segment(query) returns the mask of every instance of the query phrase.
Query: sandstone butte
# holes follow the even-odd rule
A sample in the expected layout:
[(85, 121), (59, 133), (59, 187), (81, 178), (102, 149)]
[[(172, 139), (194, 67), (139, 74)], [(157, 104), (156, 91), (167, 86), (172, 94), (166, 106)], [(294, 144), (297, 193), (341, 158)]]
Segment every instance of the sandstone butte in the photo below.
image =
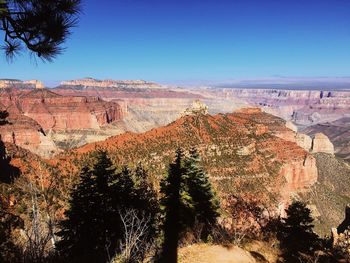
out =
[(164, 127), (156, 128), (142, 134), (127, 133), (109, 138), (106, 141), (90, 144), (62, 155), (52, 162), (60, 166), (64, 166), (73, 159), (81, 160), (84, 155), (96, 149), (106, 149), (117, 167), (125, 164), (134, 165), (139, 161), (148, 169), (150, 174), (156, 181), (160, 180), (166, 171), (167, 165), (173, 158), (175, 149), (180, 146), (186, 149), (194, 146), (198, 148), (201, 154), (203, 166), (210, 176), (219, 191), (223, 196), (228, 193), (243, 193), (276, 205), (283, 208), (290, 200), (291, 196), (296, 193), (305, 191), (317, 181), (317, 170), (315, 158), (307, 151), (299, 146), (294, 142), (277, 137), (274, 133), (290, 132), (282, 119), (263, 112), (258, 109), (248, 109), (226, 114), (211, 115), (205, 114), (187, 115)]
[(1, 94), (0, 101), (0, 109), (9, 111), (9, 124), (0, 127), (0, 134), (5, 142), (10, 142), (44, 156), (48, 156), (57, 152), (57, 148), (52, 141), (45, 135), (52, 130), (57, 131), (62, 131), (92, 129), (98, 130), (103, 126), (122, 118), (124, 113), (122, 107), (118, 104), (114, 102), (107, 102), (95, 97), (68, 97), (57, 94), (47, 89), (4, 89)]

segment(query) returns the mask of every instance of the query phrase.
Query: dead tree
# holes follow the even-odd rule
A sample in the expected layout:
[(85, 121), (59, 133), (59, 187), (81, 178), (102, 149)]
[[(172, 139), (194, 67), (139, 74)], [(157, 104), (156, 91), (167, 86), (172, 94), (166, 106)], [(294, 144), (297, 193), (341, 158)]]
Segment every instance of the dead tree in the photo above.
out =
[(146, 252), (150, 247), (151, 242), (146, 242), (145, 237), (149, 236), (151, 216), (144, 213), (140, 213), (137, 209), (127, 209), (124, 211), (119, 210), (120, 218), (122, 223), (123, 235), (123, 240), (120, 245), (120, 249), (121, 253), (116, 259), (126, 263), (142, 261)]

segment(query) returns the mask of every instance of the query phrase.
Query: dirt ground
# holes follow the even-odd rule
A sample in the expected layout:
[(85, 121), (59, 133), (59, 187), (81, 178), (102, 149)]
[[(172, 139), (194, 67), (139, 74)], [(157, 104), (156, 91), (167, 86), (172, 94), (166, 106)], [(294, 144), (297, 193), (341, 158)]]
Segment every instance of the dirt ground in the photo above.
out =
[(182, 263), (255, 263), (256, 261), (251, 255), (250, 253), (238, 247), (233, 246), (227, 247), (222, 246), (218, 245), (197, 244), (190, 246), (186, 247), (179, 250), (179, 262)]

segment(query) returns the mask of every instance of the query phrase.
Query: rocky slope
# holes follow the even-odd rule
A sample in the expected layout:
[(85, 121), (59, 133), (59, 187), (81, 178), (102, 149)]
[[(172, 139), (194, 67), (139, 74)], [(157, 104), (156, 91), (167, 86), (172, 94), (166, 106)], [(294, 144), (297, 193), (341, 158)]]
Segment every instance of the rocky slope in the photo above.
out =
[(256, 108), (252, 110), (243, 110), (229, 114), (219, 114), (214, 116), (201, 114), (188, 115), (181, 118), (165, 127), (157, 128), (142, 134), (127, 133), (107, 139), (106, 141), (87, 145), (73, 152), (73, 156), (92, 151), (97, 147), (107, 149), (116, 164), (135, 164), (135, 159), (145, 164), (155, 179), (159, 181), (166, 168), (166, 164), (172, 160), (176, 148), (180, 146), (186, 149), (194, 146), (199, 149), (203, 157), (203, 165), (222, 194), (230, 192), (255, 194), (263, 200), (277, 204), (278, 200), (282, 202), (281, 209), (284, 202), (288, 202), (292, 194), (304, 190), (317, 181), (317, 173), (316, 162), (312, 155), (294, 143), (274, 136), (272, 130), (281, 126), (285, 129), (285, 123), (281, 119), (262, 112)]
[(346, 162), (329, 154), (323, 153), (314, 154), (318, 170), (318, 182), (312, 186), (308, 192), (304, 192), (301, 196), (304, 200), (313, 204), (313, 211), (316, 218), (316, 228), (321, 235), (329, 235), (331, 227), (336, 227), (344, 220), (344, 212), (346, 205), (350, 203), (350, 165)]
[[(133, 166), (140, 161), (148, 170), (155, 182), (159, 182), (167, 168), (167, 164), (173, 159), (175, 149), (180, 146), (188, 149), (193, 146), (198, 148), (203, 158), (202, 163), (223, 200), (227, 193), (254, 196), (264, 203), (276, 207), (281, 214), (291, 198), (302, 198), (309, 202), (314, 214), (317, 218), (317, 229), (321, 234), (329, 233), (329, 227), (338, 225), (342, 220), (344, 205), (350, 201), (350, 197), (346, 189), (350, 188), (349, 176), (350, 170), (349, 165), (335, 158), (332, 154), (318, 153), (312, 154), (301, 147), (295, 142), (281, 138), (284, 132), (286, 138), (297, 134), (291, 125), (282, 119), (255, 109), (244, 109), (228, 114), (209, 115), (202, 111), (194, 111), (166, 126), (154, 129), (144, 133), (136, 134), (130, 132), (110, 138), (105, 141), (87, 145), (81, 148), (63, 153), (56, 158), (48, 161), (49, 165), (56, 168), (58, 174), (70, 182), (78, 177), (80, 164), (84, 163), (85, 154), (94, 151), (96, 147), (106, 149), (117, 167), (127, 164)], [(19, 167), (23, 167), (23, 157), (14, 158), (14, 163)]]

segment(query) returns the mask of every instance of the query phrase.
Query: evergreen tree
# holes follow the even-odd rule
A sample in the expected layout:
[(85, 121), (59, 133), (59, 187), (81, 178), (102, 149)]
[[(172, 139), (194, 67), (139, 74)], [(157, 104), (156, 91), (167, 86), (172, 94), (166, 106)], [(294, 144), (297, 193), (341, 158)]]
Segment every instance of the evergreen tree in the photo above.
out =
[(214, 225), (218, 216), (218, 210), (219, 206), (211, 187), (208, 177), (199, 165), (200, 159), (198, 152), (194, 149), (190, 151), (190, 157), (185, 157), (182, 149), (178, 149), (176, 153), (176, 157), (174, 162), (170, 164), (168, 171), (168, 175), (161, 183), (161, 192), (163, 196), (161, 203), (165, 215), (163, 227), (164, 235), (163, 248), (161, 258), (161, 262), (177, 262), (177, 248), (180, 236), (184, 232), (193, 228), (195, 223), (203, 224), (203, 238), (209, 234), (211, 226)]
[(159, 213), (159, 204), (157, 194), (153, 186), (149, 181), (149, 176), (145, 169), (139, 163), (136, 168), (134, 173), (135, 193), (137, 197), (136, 204), (136, 208), (143, 212), (143, 213), (151, 216), (151, 224), (152, 230), (154, 233), (156, 229), (157, 217)]
[(161, 201), (162, 206), (164, 211), (164, 226), (163, 224), (164, 238), (163, 245), (160, 260), (160, 262), (169, 263), (177, 263), (177, 250), (179, 238), (180, 233), (182, 229), (181, 220), (181, 214), (180, 210), (181, 204), (180, 196), (181, 185), (184, 179), (185, 170), (184, 169), (184, 155), (182, 150), (178, 149), (176, 153), (176, 157), (174, 162), (169, 165), (168, 174), (166, 178), (161, 182), (161, 192), (164, 196)]
[(58, 245), (59, 251), (72, 262), (106, 262), (108, 255), (106, 244), (109, 240), (112, 232), (110, 228), (111, 222), (111, 214), (109, 210), (110, 204), (110, 197), (108, 191), (108, 182), (115, 172), (109, 159), (105, 151), (97, 151), (93, 157), (94, 163), (92, 167), (85, 166), (82, 170), (80, 176), (80, 181), (72, 193), (69, 209), (65, 213), (67, 219), (61, 223), (61, 230), (58, 234), (62, 239)]
[[(58, 245), (59, 251), (71, 262), (105, 262), (110, 260), (115, 254), (119, 252), (119, 244), (124, 243), (125, 234), (121, 217), (130, 210), (137, 211), (135, 215), (139, 218), (146, 216), (150, 218), (149, 227), (142, 237), (142, 241), (149, 241), (154, 237), (158, 207), (157, 197), (155, 191), (148, 186), (146, 182), (147, 174), (143, 169), (139, 168), (134, 173), (125, 166), (121, 172), (116, 172), (112, 164), (105, 151), (97, 151), (93, 156), (91, 162), (93, 162), (92, 167), (84, 167), (82, 170), (79, 183), (72, 193), (69, 210), (67, 210), (66, 215), (67, 219), (61, 223), (61, 230), (58, 234), (62, 239)], [(143, 258), (145, 250), (138, 249), (137, 258)]]
[(190, 150), (190, 154), (188, 158), (186, 158), (185, 165), (187, 176), (186, 178), (187, 182), (189, 195), (191, 196), (193, 205), (195, 212), (195, 219), (196, 223), (203, 224), (202, 238), (206, 238), (210, 232), (211, 227), (216, 223), (217, 218), (219, 215), (218, 211), (219, 207), (219, 204), (211, 185), (209, 178), (202, 168), (200, 166), (200, 156), (197, 150), (194, 148)]
[(282, 220), (281, 228), (282, 228), (279, 234), (279, 238), (281, 242), (281, 247), (287, 262), (296, 262), (299, 258), (299, 253), (307, 253), (312, 252), (316, 247), (317, 249), (318, 239), (317, 235), (313, 231), (313, 219), (311, 216), (311, 211), (306, 206), (303, 202), (295, 201), (286, 209), (287, 217)]

